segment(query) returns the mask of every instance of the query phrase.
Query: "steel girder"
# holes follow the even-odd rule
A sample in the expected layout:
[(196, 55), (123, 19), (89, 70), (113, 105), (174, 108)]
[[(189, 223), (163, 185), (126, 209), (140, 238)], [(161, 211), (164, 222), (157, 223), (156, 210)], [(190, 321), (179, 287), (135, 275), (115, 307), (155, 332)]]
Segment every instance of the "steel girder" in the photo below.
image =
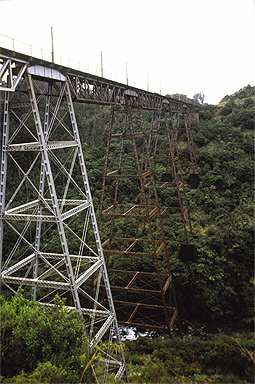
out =
[[(124, 105), (126, 96), (129, 98), (129, 105), (135, 108), (150, 110), (161, 110), (162, 106), (170, 112), (182, 112), (186, 110), (190, 113), (198, 115), (200, 106), (192, 100), (186, 98), (186, 100), (177, 100), (171, 97), (165, 96), (136, 88), (94, 75), (59, 65), (47, 62), (43, 60), (2, 48), (0, 48), (0, 61), (2, 61), (2, 69), (5, 65), (6, 59), (11, 62), (15, 69), (11, 74), (12, 82), (17, 83), (16, 79), (20, 79), (21, 73), (17, 76), (18, 69), (21, 64), (17, 65), (18, 61), (24, 65), (34, 67), (34, 75), (41, 74), (40, 70), (36, 67), (44, 68), (43, 76), (57, 76), (61, 81), (61, 76), (65, 76), (68, 80), (74, 101), (88, 103), (111, 105)], [(5, 86), (4, 69), (3, 69), (0, 78), (0, 89), (4, 90)]]
[[(38, 65), (33, 66), (22, 63), (20, 68), (20, 61), (12, 62), (8, 59), (2, 61), (2, 75), (9, 71), (1, 98), (3, 98), (2, 121), (2, 139), (0, 197), (0, 230), (1, 282), (6, 289), (16, 293), (19, 286), (23, 288), (25, 297), (30, 297), (42, 305), (51, 306), (57, 293), (66, 300), (66, 307), (83, 315), (92, 349), (102, 339), (110, 342), (104, 361), (104, 372), (99, 380), (106, 382), (108, 372), (114, 371), (117, 379), (124, 375), (127, 381), (127, 374), (114, 305), (103, 253), (77, 125), (69, 83), (64, 75)], [(110, 345), (114, 337), (119, 345), (119, 357)], [(103, 304), (99, 302), (101, 286), (103, 286), (106, 300)], [(18, 74), (14, 77), (16, 67), (19, 67)]]

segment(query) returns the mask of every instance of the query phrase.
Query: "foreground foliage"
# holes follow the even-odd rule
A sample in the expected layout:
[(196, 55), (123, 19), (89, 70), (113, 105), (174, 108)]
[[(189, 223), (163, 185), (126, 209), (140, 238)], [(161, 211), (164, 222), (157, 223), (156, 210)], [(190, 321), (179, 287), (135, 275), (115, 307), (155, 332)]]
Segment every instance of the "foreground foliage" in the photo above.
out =
[[(48, 308), (39, 307), (36, 303), (25, 300), (19, 295), (13, 300), (2, 300), (1, 307), (1, 335), (2, 373), (1, 382), (6, 383), (92, 383), (94, 379), (90, 369), (85, 371), (85, 367), (95, 363), (88, 352), (87, 343), (82, 323), (75, 313), (68, 313), (57, 297), (56, 307)], [(240, 335), (231, 336), (221, 335), (202, 340), (192, 337), (182, 340), (176, 338), (172, 339), (141, 337), (134, 341), (127, 342), (127, 352), (128, 370), (131, 383), (251, 383), (253, 375), (254, 353), (253, 349), (254, 341), (253, 335)], [(113, 377), (109, 377), (109, 382), (113, 382)]]
[(253, 334), (247, 335), (237, 334), (233, 336), (220, 335), (212, 337), (206, 340), (200, 340), (194, 337), (183, 339), (170, 339), (141, 337), (134, 341), (128, 343), (129, 352), (127, 358), (130, 363), (129, 370), (131, 383), (196, 383), (200, 384), (205, 383), (252, 383), (254, 375), (254, 339)]
[[(6, 383), (75, 383), (89, 383), (94, 382), (102, 370), (102, 360), (105, 356), (105, 352), (109, 352), (109, 348), (115, 352), (115, 358), (118, 358), (120, 347), (116, 344), (102, 341), (91, 349), (88, 345), (88, 339), (83, 321), (75, 311), (69, 313), (59, 295), (55, 297), (55, 306), (47, 307), (40, 306), (38, 303), (27, 300), (22, 297), (22, 290), (19, 290), (17, 296), (13, 299), (5, 299), (1, 297), (0, 317), (1, 321), (1, 382)], [(108, 382), (114, 381), (115, 373), (109, 371), (107, 375)]]
[[(70, 313), (64, 308), (60, 299), (56, 297), (55, 302), (56, 306), (50, 308), (40, 307), (37, 303), (26, 300), (21, 297), (20, 291), (17, 296), (12, 300), (1, 300), (1, 374), (6, 377), (11, 377), (18, 375), (13, 382), (25, 382), (25, 376), (29, 382), (51, 382), (60, 383), (77, 381), (82, 372), (81, 361), (81, 356), (88, 353), (87, 342), (84, 331), (83, 324), (75, 312)], [(29, 376), (23, 372), (33, 373)]]

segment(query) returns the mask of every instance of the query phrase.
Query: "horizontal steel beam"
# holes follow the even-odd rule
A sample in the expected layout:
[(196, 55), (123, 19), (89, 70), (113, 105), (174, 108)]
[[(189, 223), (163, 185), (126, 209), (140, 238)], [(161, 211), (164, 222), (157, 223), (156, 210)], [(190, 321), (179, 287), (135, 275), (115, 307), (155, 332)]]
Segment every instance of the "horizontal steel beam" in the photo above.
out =
[[(104, 318), (107, 317), (107, 318), (112, 314), (107, 310), (102, 310), (85, 308), (81, 308), (81, 311), (83, 314), (92, 316), (92, 315)], [(38, 302), (39, 305), (46, 307), (55, 307), (55, 304), (45, 303)], [(76, 311), (76, 308), (72, 306), (63, 306), (63, 308), (66, 308), (69, 312), (74, 311)]]
[(111, 286), (112, 291), (113, 290), (116, 290), (120, 292), (125, 292), (136, 293), (160, 295), (161, 293), (161, 291), (159, 290), (153, 290), (138, 288), (130, 288), (119, 286)]
[[(14, 144), (8, 145), (7, 150), (10, 151), (37, 151), (41, 150), (39, 142), (32, 142), (30, 143), (24, 143)], [(77, 143), (74, 141), (60, 141), (56, 142), (48, 142), (45, 147), (49, 150), (60, 149), (64, 148), (77, 147)]]
[[(56, 222), (57, 218), (53, 215), (49, 215), (41, 214), (40, 215), (36, 214), (20, 213), (30, 208), (34, 207), (39, 206), (40, 202), (39, 200), (36, 200), (29, 203), (27, 203), (21, 206), (16, 207), (5, 212), (5, 213), (2, 217), (2, 219), (6, 220), (29, 221), (53, 222)], [(87, 201), (82, 201), (82, 204), (78, 205), (66, 212), (61, 215), (63, 221), (79, 213), (85, 209), (89, 208), (92, 204)]]
[(169, 310), (175, 310), (175, 307), (169, 306), (164, 307), (163, 305), (157, 305), (145, 303), (130, 302), (126, 301), (114, 300), (114, 303), (122, 305), (126, 307), (136, 307), (137, 305), (142, 308), (153, 309), (157, 310), (159, 309), (163, 309), (165, 308)]
[(34, 279), (19, 277), (6, 276), (2, 274), (0, 276), (0, 282), (5, 283), (23, 285), (30, 286), (34, 286), (57, 289), (66, 290), (71, 290), (70, 284), (69, 283), (65, 283), (50, 281)]
[(66, 220), (68, 218), (73, 216), (74, 215), (79, 213), (85, 209), (89, 208), (91, 205), (91, 203), (87, 201), (86, 202), (82, 202), (84, 203), (71, 209), (63, 214), (62, 215), (62, 220)]
[(26, 221), (24, 222), (32, 221), (51, 222), (56, 222), (56, 217), (52, 215), (42, 215), (24, 214), (13, 214), (5, 213), (7, 214), (3, 215), (2, 219), (9, 221)]
[(122, 325), (126, 325), (130, 327), (134, 327), (144, 329), (148, 329), (161, 331), (165, 333), (169, 332), (167, 327), (162, 325), (163, 326), (155, 325), (157, 324), (138, 323), (130, 321), (123, 321), (119, 320), (118, 323)]
[(19, 206), (13, 208), (5, 211), (5, 213), (6, 215), (17, 214), (21, 212), (23, 212), (29, 209), (34, 208), (39, 206), (40, 202), (41, 201), (37, 199), (35, 200), (34, 200)]
[[(134, 271), (128, 270), (124, 270), (118, 269), (108, 268), (108, 271), (112, 273), (116, 273), (122, 275), (126, 274), (133, 275), (136, 273), (139, 273), (140, 276), (154, 277), (158, 277), (158, 274), (155, 272)], [(160, 276), (163, 277), (168, 277), (168, 274), (166, 273), (161, 273)]]
[[(96, 257), (81, 255), (73, 255), (71, 254), (69, 255), (71, 260), (79, 260), (85, 262), (92, 263), (98, 261), (99, 259), (100, 258)], [(64, 256), (63, 254), (51, 253), (42, 252), (38, 252), (38, 256), (41, 256), (50, 259), (57, 260), (61, 260), (65, 257)]]

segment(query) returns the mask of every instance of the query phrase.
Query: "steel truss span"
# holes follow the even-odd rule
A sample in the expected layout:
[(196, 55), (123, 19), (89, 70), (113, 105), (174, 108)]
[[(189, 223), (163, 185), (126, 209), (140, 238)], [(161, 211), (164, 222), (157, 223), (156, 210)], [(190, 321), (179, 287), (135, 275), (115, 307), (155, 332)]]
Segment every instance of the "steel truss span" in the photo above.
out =
[[(3, 286), (2, 290), (9, 290), (15, 295), (19, 287), (23, 288), (25, 296), (45, 306), (53, 305), (56, 294), (65, 299), (66, 308), (71, 311), (76, 310), (84, 319), (91, 350), (99, 348), (101, 339), (105, 344), (101, 352), (102, 357), (101, 362), (93, 371), (98, 382), (105, 382), (113, 374), (117, 380), (123, 377), (128, 381), (124, 355), (111, 291), (84, 160), (73, 104), (73, 98), (68, 77), (54, 69), (29, 63), (13, 57), (1, 56), (1, 138), (0, 221), (1, 282)], [(106, 297), (104, 303), (99, 302), (102, 286)]]
[[(60, 81), (63, 76), (67, 78), (74, 101), (86, 103), (91, 103), (103, 105), (125, 105), (125, 98), (129, 97), (129, 102), (132, 107), (148, 110), (159, 110), (163, 107), (170, 112), (182, 112), (185, 110), (187, 113), (196, 114), (197, 119), (200, 105), (189, 99), (182, 101), (169, 97), (143, 90), (87, 73), (65, 67), (2, 48), (0, 48), (0, 57), (2, 61), (0, 72), (0, 83), (2, 80), (2, 85), (0, 85), (0, 89), (4, 90), (6, 89), (14, 91), (27, 66), (33, 66), (33, 74), (46, 77), (53, 78)], [(3, 80), (7, 72), (10, 78), (10, 83), (5, 87)]]

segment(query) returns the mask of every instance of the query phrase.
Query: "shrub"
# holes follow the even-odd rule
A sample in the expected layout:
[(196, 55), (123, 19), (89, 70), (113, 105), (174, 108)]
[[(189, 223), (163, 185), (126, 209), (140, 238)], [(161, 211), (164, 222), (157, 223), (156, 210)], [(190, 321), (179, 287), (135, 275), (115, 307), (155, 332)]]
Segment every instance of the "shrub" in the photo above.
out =
[(55, 301), (56, 306), (50, 308), (44, 307), (40, 307), (37, 303), (26, 300), (21, 297), (20, 291), (17, 296), (12, 300), (5, 300), (1, 299), (1, 327), (2, 375), (7, 376), (17, 375), (22, 369), (26, 372), (31, 372), (37, 369), (39, 363), (49, 363), (58, 367), (64, 367), (70, 370), (79, 369), (79, 358), (87, 349), (87, 341), (84, 335), (83, 323), (75, 312), (70, 313), (61, 305), (62, 303), (58, 297)]

